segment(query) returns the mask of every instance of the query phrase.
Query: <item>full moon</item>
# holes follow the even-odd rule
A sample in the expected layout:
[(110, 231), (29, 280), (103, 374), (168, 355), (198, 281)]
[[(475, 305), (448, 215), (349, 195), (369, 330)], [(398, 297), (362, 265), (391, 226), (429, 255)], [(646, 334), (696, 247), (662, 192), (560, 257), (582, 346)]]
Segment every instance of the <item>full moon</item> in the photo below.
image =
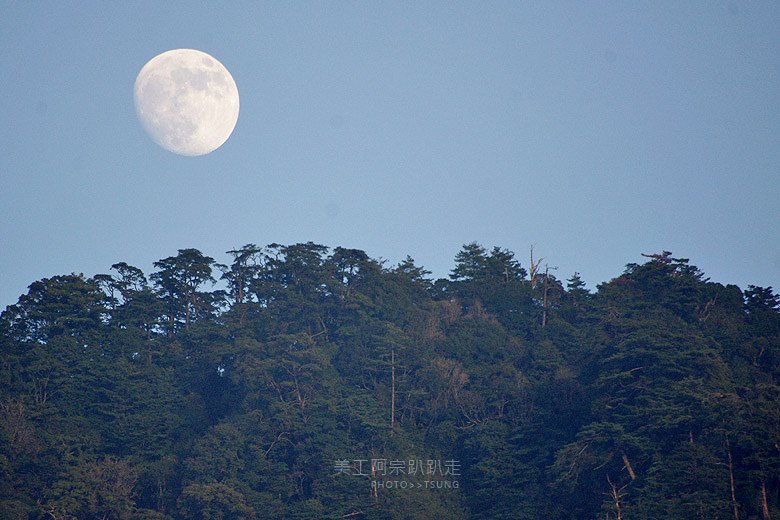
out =
[(208, 54), (194, 49), (176, 49), (159, 54), (143, 66), (136, 79), (134, 89), (134, 101), (137, 114), (146, 131), (157, 144), (174, 153), (187, 156), (205, 155), (215, 150), (227, 141), (236, 125), (239, 112), (239, 95), (235, 81), (223, 64)]

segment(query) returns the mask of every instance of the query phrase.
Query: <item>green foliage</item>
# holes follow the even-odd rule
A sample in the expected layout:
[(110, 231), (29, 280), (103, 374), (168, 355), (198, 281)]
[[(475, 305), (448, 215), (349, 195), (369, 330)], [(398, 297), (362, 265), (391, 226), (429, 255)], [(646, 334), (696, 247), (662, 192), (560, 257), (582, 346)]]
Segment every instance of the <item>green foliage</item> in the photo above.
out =
[[(57, 276), (38, 281), (0, 316), (0, 518), (203, 519), (262, 518), (296, 519), (543, 518), (709, 519), (777, 515), (780, 497), (780, 299), (771, 288), (725, 286), (708, 281), (697, 268), (667, 252), (651, 256), (591, 293), (576, 272), (565, 284), (532, 265), (532, 279), (510, 251), (468, 243), (457, 255), (449, 280), (434, 280), (410, 258), (391, 268), (356, 249), (309, 244), (246, 246), (230, 251), (227, 266), (192, 248), (158, 261), (151, 276), (122, 261), (111, 266), (110, 274)], [(376, 460), (405, 464), (416, 461), (457, 461), (459, 475), (395, 474), (414, 490), (375, 486), (389, 477)], [(361, 460), (365, 474), (340, 474), (335, 463), (346, 460), (351, 470)], [(426, 481), (448, 482), (449, 487), (421, 487)]]
[(210, 520), (221, 520), (227, 518), (240, 518), (253, 519), (257, 517), (257, 512), (247, 504), (244, 496), (240, 492), (225, 484), (215, 482), (206, 484), (192, 484), (184, 488), (178, 502), (179, 512), (182, 518)]

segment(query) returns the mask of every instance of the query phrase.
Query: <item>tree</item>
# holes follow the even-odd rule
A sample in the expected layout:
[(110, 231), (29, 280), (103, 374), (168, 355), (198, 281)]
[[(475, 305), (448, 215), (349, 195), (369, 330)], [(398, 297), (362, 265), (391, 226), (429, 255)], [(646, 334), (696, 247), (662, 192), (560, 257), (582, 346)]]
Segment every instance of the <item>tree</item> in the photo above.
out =
[(255, 510), (247, 505), (244, 495), (227, 484), (215, 482), (203, 484), (191, 484), (183, 489), (178, 505), (182, 517), (187, 519), (210, 520), (220, 520), (226, 518), (238, 518), (251, 519), (256, 518), (257, 514)]
[(454, 281), (462, 282), (477, 281), (502, 281), (507, 285), (510, 281), (523, 279), (527, 273), (514, 258), (514, 253), (495, 246), (489, 253), (480, 245), (474, 242), (463, 246), (462, 250), (455, 256), (456, 266), (452, 271), (450, 277)]
[(159, 271), (151, 275), (151, 279), (154, 283), (160, 296), (166, 307), (167, 321), (166, 325), (169, 337), (183, 326), (188, 327), (190, 322), (211, 316), (214, 312), (221, 295), (217, 293), (210, 293), (202, 291), (202, 286), (207, 283), (215, 283), (212, 273), (215, 263), (213, 258), (204, 255), (196, 249), (180, 249), (176, 257), (168, 257), (158, 261), (153, 264)]
[(562, 318), (572, 323), (577, 323), (586, 313), (589, 304), (592, 299), (592, 294), (586, 287), (585, 283), (581, 278), (577, 271), (567, 280), (566, 291), (561, 297), (560, 314)]
[(88, 334), (102, 325), (106, 311), (107, 298), (94, 280), (86, 278), (82, 275), (73, 274), (45, 278), (30, 285), (27, 294), (21, 296), (17, 304), (9, 306), (0, 317), (5, 328), (14, 340), (46, 344), (52, 337), (62, 335), (74, 336)]
[[(470, 244), (460, 252), (450, 280), (433, 281), (411, 258), (391, 267), (360, 250), (306, 243), (260, 247), (249, 244), (229, 252), (231, 265), (219, 266), (226, 291), (211, 291), (216, 263), (195, 249), (159, 261), (149, 281), (140, 269), (119, 261), (103, 276), (67, 275), (40, 280), (0, 316), (0, 518), (122, 518), (172, 520), (187, 518), (554, 518), (559, 520), (681, 518), (775, 518), (780, 507), (780, 327), (780, 299), (770, 288), (725, 286), (708, 281), (696, 267), (665, 252), (627, 266), (622, 275), (590, 292), (576, 273), (565, 286), (533, 259), (533, 283), (510, 251)], [(399, 473), (400, 468), (419, 460), (458, 461), (463, 473), (459, 489), (408, 489), (419, 483), (455, 480), (453, 475)], [(383, 478), (406, 479), (407, 489), (374, 486)], [(359, 458), (366, 474), (339, 474), (338, 468), (356, 469)]]
[(219, 267), (223, 272), (221, 279), (228, 283), (228, 294), (232, 306), (241, 305), (249, 301), (252, 282), (262, 268), (262, 249), (253, 244), (248, 244), (239, 249), (226, 252), (233, 257), (233, 263), (229, 266), (220, 265)]
[(55, 516), (55, 512), (62, 517), (95, 518), (129, 519), (134, 510), (133, 489), (137, 479), (137, 472), (128, 462), (109, 457), (99, 460), (76, 459), (67, 467), (53, 487), (53, 498), (44, 508), (51, 516)]

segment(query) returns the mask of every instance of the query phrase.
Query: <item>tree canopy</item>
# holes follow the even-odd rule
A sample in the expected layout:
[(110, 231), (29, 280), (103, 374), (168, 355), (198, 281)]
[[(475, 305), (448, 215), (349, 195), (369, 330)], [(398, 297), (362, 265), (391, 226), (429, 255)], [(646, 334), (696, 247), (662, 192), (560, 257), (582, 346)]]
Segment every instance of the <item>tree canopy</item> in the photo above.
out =
[(230, 518), (335, 519), (471, 518), (476, 519), (767, 519), (780, 517), (780, 297), (769, 287), (723, 285), (709, 280), (698, 268), (666, 251), (629, 264), (622, 274), (590, 291), (577, 272), (562, 282), (536, 261), (523, 266), (511, 250), (465, 244), (448, 279), (435, 280), (409, 257), (394, 267), (356, 250), (310, 243), (248, 245), (229, 251), (226, 265), (192, 248), (157, 261), (151, 274), (120, 261), (99, 275), (66, 274), (37, 281), (0, 315), (0, 517), (24, 519), (226, 519)]

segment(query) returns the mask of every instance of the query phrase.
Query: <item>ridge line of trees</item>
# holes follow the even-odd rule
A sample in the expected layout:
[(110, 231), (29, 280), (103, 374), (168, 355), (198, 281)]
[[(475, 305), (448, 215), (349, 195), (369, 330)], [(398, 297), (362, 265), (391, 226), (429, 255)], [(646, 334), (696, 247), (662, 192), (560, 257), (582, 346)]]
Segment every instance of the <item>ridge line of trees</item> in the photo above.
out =
[[(780, 517), (780, 299), (771, 287), (722, 285), (711, 281), (687, 260), (666, 251), (628, 265), (621, 275), (590, 292), (577, 272), (563, 282), (532, 258), (526, 267), (508, 250), (467, 243), (457, 255), (449, 278), (435, 280), (410, 258), (390, 268), (357, 249), (308, 244), (245, 246), (227, 252), (231, 263), (224, 265), (192, 248), (155, 262), (152, 275), (121, 261), (99, 276), (64, 275), (38, 280), (0, 315), (0, 515), (4, 518), (183, 518), (432, 518), (767, 519)], [(463, 469), (458, 488), (404, 493), (375, 486), (383, 477), (376, 468), (368, 477), (334, 474), (334, 462), (342, 460), (457, 460)]]

